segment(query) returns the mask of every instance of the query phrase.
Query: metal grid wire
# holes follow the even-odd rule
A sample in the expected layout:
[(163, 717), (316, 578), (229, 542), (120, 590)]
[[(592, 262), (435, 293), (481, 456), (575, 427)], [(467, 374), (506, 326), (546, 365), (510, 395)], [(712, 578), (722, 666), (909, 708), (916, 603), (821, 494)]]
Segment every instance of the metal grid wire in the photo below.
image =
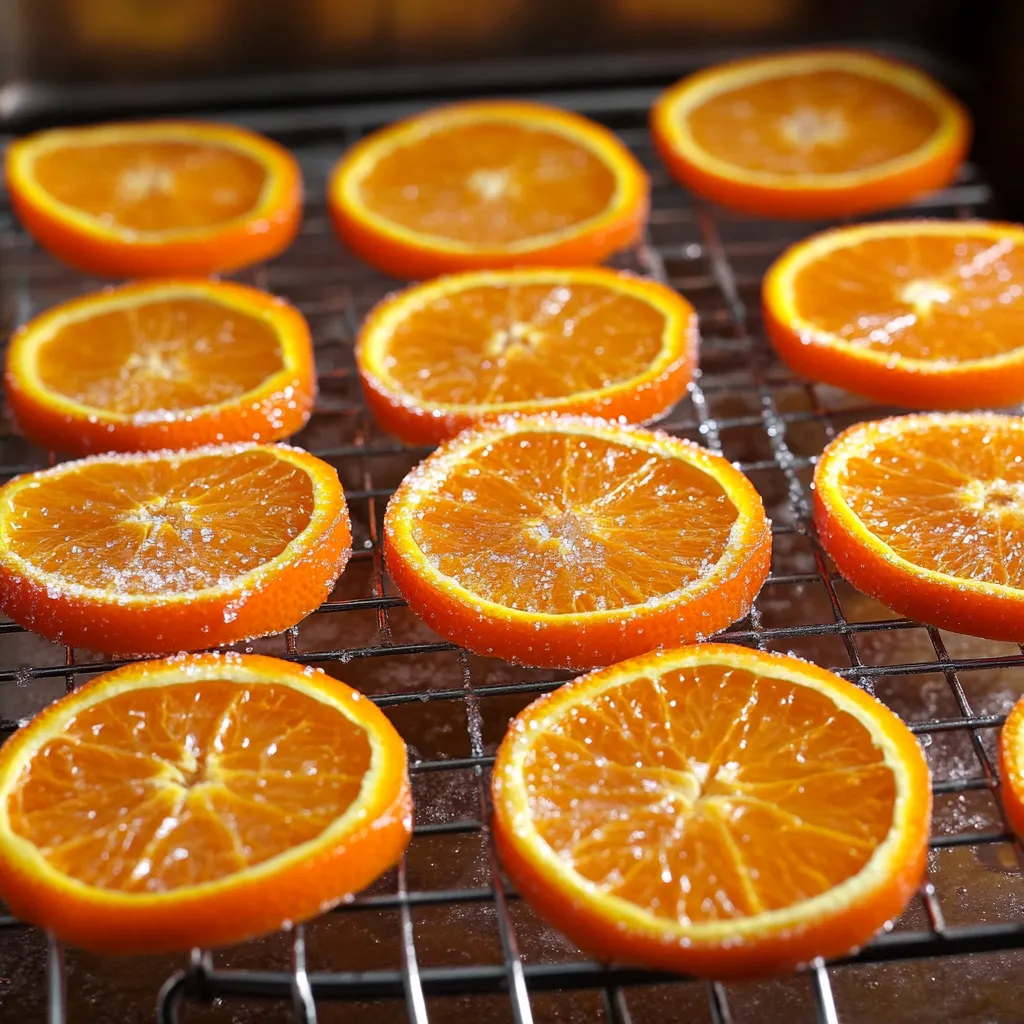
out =
[[(1024, 666), (1024, 647), (964, 638), (895, 617), (842, 582), (820, 547), (810, 517), (809, 482), (816, 454), (840, 429), (886, 411), (790, 375), (765, 344), (759, 316), (759, 282), (764, 270), (784, 246), (817, 226), (771, 223), (722, 213), (696, 202), (667, 178), (651, 150), (644, 119), (654, 91), (644, 88), (588, 89), (537, 98), (558, 102), (610, 124), (648, 167), (654, 180), (653, 210), (646, 240), (617, 263), (669, 283), (693, 300), (702, 321), (701, 376), (661, 428), (695, 440), (735, 461), (759, 489), (771, 516), (775, 543), (772, 573), (749, 617), (722, 634), (723, 639), (767, 650), (795, 651), (864, 686), (902, 715), (925, 747), (936, 780), (929, 880), (894, 928), (855, 956), (759, 987), (701, 984), (653, 972), (593, 963), (537, 920), (504, 879), (487, 836), (487, 773), (508, 717), (567, 677), (471, 656), (434, 636), (409, 612), (389, 580), (380, 547), (381, 520), (389, 494), (426, 450), (405, 448), (375, 427), (359, 393), (352, 357), (354, 331), (369, 308), (395, 285), (353, 259), (335, 242), (322, 204), (327, 171), (347, 145), (377, 125), (417, 110), (417, 102), (250, 113), (232, 118), (291, 144), (304, 168), (307, 211), (301, 236), (284, 257), (238, 276), (290, 299), (309, 319), (314, 335), (321, 390), (314, 418), (295, 441), (338, 467), (353, 518), (354, 558), (323, 608), (284, 635), (237, 646), (323, 667), (365, 690), (389, 715), (409, 743), (417, 814), (414, 839), (400, 867), (350, 903), (303, 928), (238, 949), (135, 962), (130, 968), (63, 949), (9, 917), (0, 916), (0, 1008), (26, 1021), (33, 1006), (51, 1022), (146, 1019), (162, 979), (158, 1020), (352, 1020), (362, 1011), (384, 1021), (874, 1021), (875, 1000), (893, 999), (902, 987), (915, 1000), (935, 998), (936, 975), (976, 976), (997, 1002), (1005, 991), (1006, 1017), (987, 1005), (970, 1019), (1015, 1020), (1014, 975), (1024, 946), (1024, 883), (1020, 845), (1010, 837), (998, 800), (995, 733), (1022, 687), (1011, 671)], [(114, 665), (86, 651), (58, 647), (0, 621), (0, 728), (5, 736), (65, 690)], [(25, 237), (6, 204), (0, 206), (0, 326), (4, 333), (57, 301), (101, 285), (57, 265)], [(924, 201), (912, 213), (961, 217), (989, 209), (990, 193), (969, 166), (954, 187)], [(15, 435), (8, 421), (0, 431), (0, 478), (41, 467), (54, 460)], [(933, 960), (923, 989), (921, 974), (894, 975), (864, 965), (1003, 950), (1003, 959), (983, 958), (973, 975), (960, 960), (952, 973)], [(891, 1019), (942, 1019), (941, 1010), (917, 1003)]]

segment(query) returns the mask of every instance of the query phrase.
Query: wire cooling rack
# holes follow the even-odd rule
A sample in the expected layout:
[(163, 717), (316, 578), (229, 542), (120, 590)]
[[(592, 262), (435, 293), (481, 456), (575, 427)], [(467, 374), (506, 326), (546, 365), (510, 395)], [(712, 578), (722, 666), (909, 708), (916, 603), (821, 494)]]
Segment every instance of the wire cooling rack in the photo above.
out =
[[(870, 1021), (1018, 1022), (1017, 982), (1024, 959), (1024, 858), (1002, 815), (994, 756), (996, 733), (1010, 705), (1024, 690), (1024, 647), (952, 635), (899, 618), (843, 583), (819, 545), (810, 519), (809, 482), (817, 453), (845, 425), (889, 412), (790, 375), (765, 344), (759, 312), (759, 279), (784, 246), (819, 226), (776, 223), (730, 215), (698, 203), (667, 178), (654, 157), (645, 126), (653, 89), (616, 86), (536, 96), (574, 108), (613, 127), (653, 174), (653, 210), (646, 240), (616, 262), (675, 286), (696, 305), (702, 324), (701, 374), (693, 387), (660, 426), (734, 459), (755, 483), (774, 522), (772, 573), (750, 616), (722, 635), (732, 642), (807, 656), (873, 692), (905, 719), (923, 744), (934, 774), (935, 813), (928, 879), (900, 921), (855, 956), (770, 982), (725, 985), (594, 963), (539, 921), (503, 878), (487, 834), (487, 781), (493, 753), (511, 715), (568, 677), (565, 673), (524, 669), (471, 655), (434, 635), (408, 611), (387, 574), (380, 545), (383, 510), (398, 481), (428, 450), (403, 447), (375, 426), (362, 402), (352, 356), (354, 334), (367, 309), (395, 286), (341, 250), (331, 231), (323, 203), (326, 173), (342, 151), (367, 131), (421, 107), (414, 102), (247, 112), (230, 117), (290, 144), (304, 167), (307, 208), (302, 233), (287, 254), (238, 277), (295, 302), (308, 318), (314, 335), (321, 393), (311, 423), (294, 441), (338, 467), (353, 519), (354, 556), (330, 599), (298, 628), (238, 647), (314, 664), (364, 690), (385, 710), (409, 744), (417, 818), (414, 837), (402, 864), (354, 901), (304, 927), (237, 948), (168, 958), (102, 959), (66, 949), (0, 912), (0, 1016), (13, 1021), (124, 1022), (156, 1018), (161, 1022), (374, 1021), (657, 1024), (665, 1021), (851, 1024)], [(88, 651), (59, 647), (0, 620), (0, 730), (7, 736), (51, 700), (111, 665)], [(4, 203), (0, 205), (0, 317), (4, 334), (53, 303), (102, 285), (59, 266), (30, 242)], [(967, 166), (955, 186), (920, 203), (911, 214), (963, 217), (988, 211), (993, 197), (975, 169)], [(6, 419), (0, 430), (0, 479), (46, 465), (54, 458), (19, 438)]]

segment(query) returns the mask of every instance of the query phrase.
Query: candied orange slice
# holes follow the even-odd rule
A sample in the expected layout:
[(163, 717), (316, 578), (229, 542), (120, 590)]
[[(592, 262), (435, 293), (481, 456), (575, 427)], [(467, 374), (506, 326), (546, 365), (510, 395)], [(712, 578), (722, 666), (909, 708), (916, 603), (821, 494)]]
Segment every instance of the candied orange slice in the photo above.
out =
[(569, 412), (644, 423), (662, 415), (686, 393), (696, 360), (698, 337), (696, 316), (691, 305), (674, 291), (653, 281), (601, 268), (519, 269), (452, 275), (406, 289), (382, 302), (363, 323), (355, 353), (367, 401), (379, 424), (409, 443), (437, 443), (482, 420), (509, 413)]
[(7, 347), (5, 384), (8, 402), (23, 433), (44, 447), (72, 454), (194, 447), (212, 443), (279, 440), (299, 430), (309, 418), (316, 390), (311, 338), (305, 320), (294, 307), (261, 291), (232, 283), (195, 280), (146, 282), (109, 290), (57, 305), (18, 330)]
[(696, 194), (745, 212), (774, 217), (838, 217), (901, 205), (953, 181), (970, 144), (970, 117), (960, 103), (923, 72), (905, 64), (868, 53), (839, 50), (814, 50), (757, 57), (721, 64), (682, 80), (662, 94), (652, 110), (652, 129), (656, 145), (671, 174)]
[(914, 415), (860, 424), (844, 432), (826, 448), (815, 470), (815, 519), (823, 544), (839, 571), (856, 587), (906, 616), (960, 633), (1013, 642), (1024, 642), (1024, 418), (979, 413)]
[(821, 233), (795, 245), (772, 266), (764, 281), (765, 326), (776, 351), (790, 367), (808, 377), (864, 395), (881, 403), (932, 408), (954, 408), (1007, 405), (1024, 401), (1024, 228), (991, 222), (911, 220), (854, 226)]
[(301, 213), (301, 174), (290, 152), (265, 137), (232, 125), (182, 121), (118, 123), (44, 131), (18, 140), (6, 149), (6, 181), (12, 204), (26, 229), (55, 257), (88, 273), (118, 277), (204, 274), (227, 271), (276, 256), (289, 245), (297, 232)]
[(288, 629), (320, 605), (348, 560), (351, 541), (347, 508), (335, 469), (299, 449), (269, 445), (208, 447), (190, 451), (94, 456), (16, 478), (0, 489), (0, 611), (53, 641), (106, 653), (161, 654), (210, 647)]
[(398, 278), (424, 278), (447, 272), (523, 265), (595, 264), (637, 239), (646, 221), (649, 193), (647, 174), (614, 133), (588, 119), (558, 108), (532, 102), (503, 100), (463, 103), (442, 107), (382, 129), (358, 143), (340, 160), (329, 183), (328, 200), (335, 225), (343, 241), (366, 262)]
[(646, 650), (712, 635), (746, 614), (766, 577), (771, 556), (771, 532), (759, 496), (747, 478), (724, 459), (687, 441), (590, 418), (547, 415), (505, 419), (466, 431), (441, 447), (405, 478), (389, 504), (384, 521), (386, 567), (412, 608), (437, 632), (475, 652), (529, 665), (583, 667), (608, 663)]
[(1000, 784), (1000, 798), (1008, 820), (1017, 835), (1024, 837), (1024, 697), (1013, 706), (1000, 733), (999, 744)]
[(640, 964), (716, 978), (757, 976), (791, 969), (817, 958), (847, 954), (900, 914), (925, 874), (931, 801), (929, 771), (915, 737), (891, 711), (854, 685), (799, 659), (722, 644), (704, 644), (648, 654), (577, 679), (532, 704), (513, 721), (499, 749), (492, 777), (493, 831), (504, 868), (536, 911), (601, 960)]
[(404, 743), (386, 717), (356, 691), (320, 671), (257, 655), (205, 654), (135, 664), (101, 675), (46, 709), (5, 743), (0, 753), (0, 895), (16, 915), (74, 945), (109, 953), (159, 952), (239, 942), (313, 917), (375, 880), (398, 860), (410, 837), (412, 809)]

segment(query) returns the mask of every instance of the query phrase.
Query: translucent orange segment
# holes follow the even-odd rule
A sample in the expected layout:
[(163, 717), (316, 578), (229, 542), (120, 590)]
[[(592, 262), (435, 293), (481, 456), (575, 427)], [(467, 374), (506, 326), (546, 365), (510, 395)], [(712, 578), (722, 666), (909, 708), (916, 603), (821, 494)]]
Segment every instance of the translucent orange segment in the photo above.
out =
[(844, 70), (819, 70), (781, 75), (739, 86), (708, 98), (686, 114), (689, 130), (700, 147), (715, 157), (746, 170), (781, 175), (826, 175), (867, 170), (917, 150), (932, 138), (940, 122), (932, 107), (904, 90), (883, 81)]
[[(685, 462), (585, 435), (530, 433), (501, 438), (461, 461), (419, 506), (411, 532), (418, 546), (438, 570), (476, 595), (508, 608), (535, 613), (567, 614), (628, 607), (677, 591), (705, 575), (724, 552), (737, 511), (717, 481)], [(528, 565), (531, 586), (524, 586), (521, 571)]]
[(372, 757), (367, 733), (336, 709), (289, 686), (268, 684), (251, 687), (230, 681), (207, 681), (130, 689), (81, 711), (27, 763), (7, 800), (12, 831), (28, 840), (56, 870), (91, 886), (127, 892), (162, 892), (210, 881), (263, 862), (317, 836), (346, 811), (358, 795)]
[(931, 431), (907, 431), (891, 438), (881, 437), (850, 458), (837, 478), (842, 496), (869, 531), (910, 562), (929, 570), (991, 583), (1024, 588), (1024, 454), (1020, 449), (1020, 433), (985, 424), (961, 425), (954, 429), (940, 426)]
[(224, 145), (167, 140), (155, 141), (69, 144), (41, 153), (34, 162), (34, 174), (41, 187), (57, 200), (110, 226), (141, 232), (164, 232), (203, 228), (219, 225), (243, 216), (257, 206), (266, 182), (266, 171), (259, 162), (243, 152)]
[(895, 778), (867, 729), (828, 697), (807, 686), (720, 665), (703, 665), (624, 682), (571, 708), (540, 734), (525, 758), (524, 775), (532, 818), (540, 836), (573, 868), (607, 894), (619, 896), (661, 918), (684, 924), (736, 919), (818, 896), (860, 871), (891, 828), (896, 800)]
[(4, 522), (8, 550), (67, 583), (99, 588), (126, 595), (163, 594), (197, 590), (229, 581), (277, 556), (309, 524), (314, 506), (312, 482), (303, 470), (262, 450), (181, 459), (166, 458), (149, 461), (84, 463), (64, 474), (40, 478), (34, 487), (18, 490)]
[(277, 333), (263, 320), (208, 298), (178, 296), (138, 302), (63, 324), (36, 351), (36, 370), (45, 388), (89, 407), (122, 414), (159, 416), (161, 412), (185, 410), (235, 399), (255, 388), (283, 367), (282, 353)]
[(499, 120), (474, 120), (470, 123), (442, 125), (427, 134), (395, 146), (381, 157), (359, 184), (363, 203), (379, 215), (416, 232), (466, 243), (503, 245), (564, 230), (605, 212), (617, 188), (614, 174), (594, 152), (560, 133)]
[(666, 317), (647, 302), (604, 286), (566, 283), (475, 287), (451, 292), (414, 309), (397, 325), (388, 340), (384, 364), (390, 377), (406, 392), (429, 404), (491, 404), (560, 398), (621, 383), (646, 372), (662, 349)]
[(801, 318), (851, 344), (879, 352), (911, 358), (960, 362), (997, 356), (1020, 348), (1024, 331), (1024, 254), (1010, 239), (922, 234), (869, 239), (823, 253), (797, 271), (793, 278), (794, 309)]

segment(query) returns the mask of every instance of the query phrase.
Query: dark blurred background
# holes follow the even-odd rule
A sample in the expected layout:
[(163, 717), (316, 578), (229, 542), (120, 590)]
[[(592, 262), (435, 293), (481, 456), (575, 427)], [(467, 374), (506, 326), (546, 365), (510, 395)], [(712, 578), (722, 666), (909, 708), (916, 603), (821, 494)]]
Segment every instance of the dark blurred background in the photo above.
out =
[(539, 0), (0, 0), (0, 127), (9, 130), (132, 113), (168, 111), (211, 112), (272, 104), (353, 102), (370, 97), (522, 91), (616, 83), (661, 84), (699, 66), (739, 52), (813, 43), (862, 43), (926, 63), (972, 104), (979, 126), (979, 155), (995, 171), (997, 188), (1016, 206), (1024, 138), (1024, 2), (1017, 0)]

